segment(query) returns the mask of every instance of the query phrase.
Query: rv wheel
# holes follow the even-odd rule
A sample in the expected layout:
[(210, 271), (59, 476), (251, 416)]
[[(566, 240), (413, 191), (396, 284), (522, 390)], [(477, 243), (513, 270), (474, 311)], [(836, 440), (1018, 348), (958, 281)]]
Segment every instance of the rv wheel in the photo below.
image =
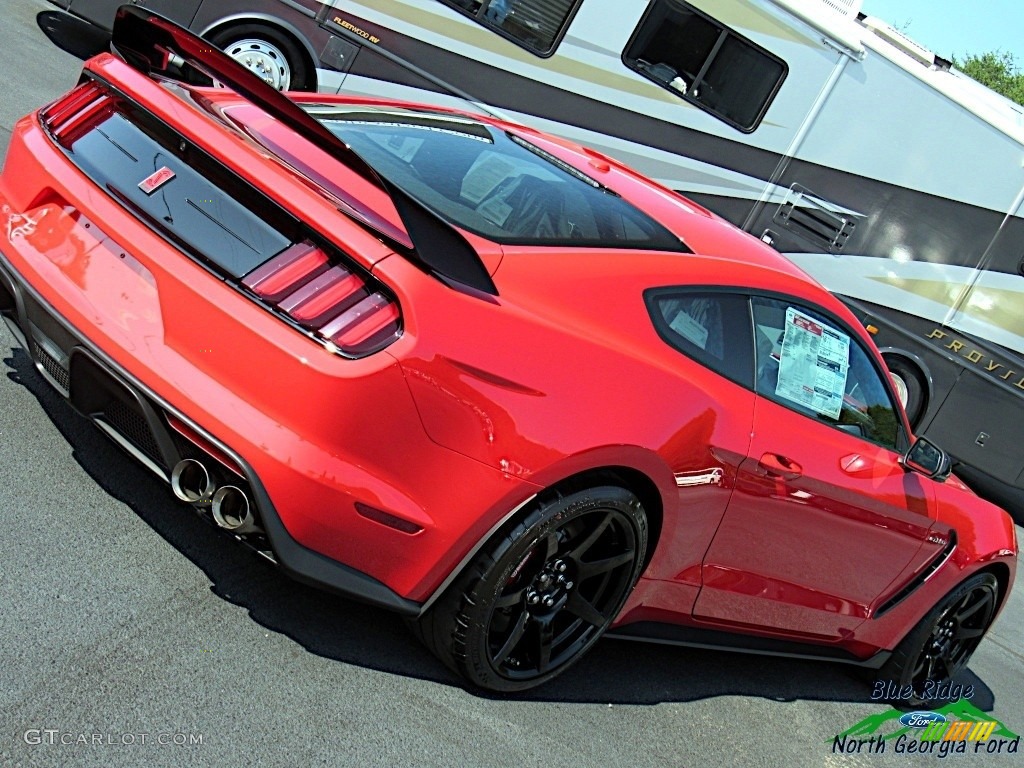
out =
[(918, 421), (923, 414), (926, 400), (925, 395), (925, 387), (922, 375), (914, 365), (897, 356), (885, 356), (885, 361), (889, 369), (892, 380), (898, 395), (905, 409), (912, 427), (916, 428)]
[(223, 29), (210, 36), (211, 42), (277, 90), (315, 90), (315, 77), (299, 46), (291, 37), (263, 24), (244, 24)]

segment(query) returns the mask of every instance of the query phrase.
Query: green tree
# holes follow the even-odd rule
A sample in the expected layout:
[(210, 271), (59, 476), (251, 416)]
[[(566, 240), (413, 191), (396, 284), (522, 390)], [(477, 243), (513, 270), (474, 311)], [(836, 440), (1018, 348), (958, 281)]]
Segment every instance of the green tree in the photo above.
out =
[(968, 55), (962, 60), (954, 58), (954, 64), (958, 69), (977, 81), (1019, 104), (1024, 105), (1024, 73), (1019, 68), (1013, 54), (1001, 50), (977, 55)]

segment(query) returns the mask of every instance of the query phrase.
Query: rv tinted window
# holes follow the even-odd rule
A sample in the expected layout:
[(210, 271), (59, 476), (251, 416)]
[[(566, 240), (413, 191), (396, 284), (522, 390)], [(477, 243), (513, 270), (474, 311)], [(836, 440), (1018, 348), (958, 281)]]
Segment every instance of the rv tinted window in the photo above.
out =
[(745, 133), (756, 128), (787, 73), (784, 62), (735, 32), (679, 0), (654, 0), (622, 56), (626, 65), (687, 101), (700, 107)]
[(581, 0), (438, 0), (469, 15), (486, 27), (490, 28), (530, 51), (544, 57), (551, 54)]

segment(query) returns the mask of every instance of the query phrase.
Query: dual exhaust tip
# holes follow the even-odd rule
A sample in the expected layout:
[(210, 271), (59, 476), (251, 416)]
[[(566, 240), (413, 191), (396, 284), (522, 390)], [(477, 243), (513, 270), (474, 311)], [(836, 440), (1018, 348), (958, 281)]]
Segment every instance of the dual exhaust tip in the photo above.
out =
[(235, 485), (225, 485), (218, 487), (204, 464), (197, 460), (188, 458), (181, 461), (173, 468), (170, 480), (171, 489), (178, 499), (197, 506), (210, 506), (213, 517), (217, 525), (235, 534), (251, 533), (261, 531), (252, 512), (252, 507), (245, 491)]

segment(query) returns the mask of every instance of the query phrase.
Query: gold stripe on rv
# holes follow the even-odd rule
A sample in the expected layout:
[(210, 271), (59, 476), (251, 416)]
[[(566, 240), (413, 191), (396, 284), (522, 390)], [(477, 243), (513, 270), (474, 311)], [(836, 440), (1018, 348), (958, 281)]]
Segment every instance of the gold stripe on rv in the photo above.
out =
[[(1024, 315), (1019, 308), (1024, 300), (1024, 292), (1017, 290), (975, 286), (970, 292), (966, 301), (959, 307), (959, 311), (971, 318), (1024, 337)], [(933, 280), (911, 279), (874, 275), (871, 279), (900, 289), (951, 308), (956, 308), (966, 285), (959, 283)]]

